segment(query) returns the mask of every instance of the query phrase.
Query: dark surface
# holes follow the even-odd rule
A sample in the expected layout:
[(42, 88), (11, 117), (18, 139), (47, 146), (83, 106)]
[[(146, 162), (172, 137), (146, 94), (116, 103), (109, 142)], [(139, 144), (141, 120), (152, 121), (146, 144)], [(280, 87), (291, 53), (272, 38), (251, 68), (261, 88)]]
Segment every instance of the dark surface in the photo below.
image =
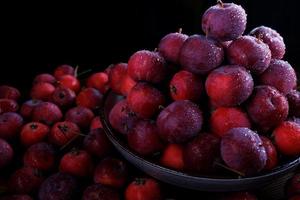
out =
[[(1, 61), (0, 83), (10, 83), (22, 87), (27, 87), (31, 82), (33, 76), (40, 72), (51, 72), (56, 64), (60, 63), (79, 64), (83, 70), (93, 67), (104, 68), (110, 64), (122, 61), (127, 62), (129, 56), (134, 52), (140, 49), (155, 49), (161, 37), (182, 27), (186, 34), (201, 33), (201, 16), (210, 5), (216, 4), (214, 0), (167, 0), (161, 1), (157, 0), (123, 1), (109, 0), (111, 1), (99, 1), (93, 5), (71, 3), (73, 4), (46, 4), (40, 5), (27, 2), (4, 6), (2, 10), (0, 19), (1, 25), (1, 37), (0, 41)], [(233, 2), (243, 5), (248, 15), (247, 33), (256, 26), (263, 24), (274, 28), (282, 34), (287, 45), (288, 50), (285, 58), (295, 67), (299, 66), (300, 60), (297, 54), (300, 49), (298, 18), (298, 12), (297, 1), (290, 0), (266, 1), (254, 0), (249, 1), (237, 0)]]

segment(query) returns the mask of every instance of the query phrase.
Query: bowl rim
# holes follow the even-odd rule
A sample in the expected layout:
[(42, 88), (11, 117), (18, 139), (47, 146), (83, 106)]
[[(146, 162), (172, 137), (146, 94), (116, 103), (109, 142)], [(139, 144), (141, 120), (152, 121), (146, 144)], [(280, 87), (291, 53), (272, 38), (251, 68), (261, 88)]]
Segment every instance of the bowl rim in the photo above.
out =
[[(126, 147), (124, 146), (118, 137), (116, 137), (115, 131), (110, 124), (108, 118), (107, 120), (107, 115), (105, 109), (106, 100), (108, 99), (108, 96), (114, 94), (118, 96), (109, 89), (103, 97), (102, 105), (100, 109), (100, 118), (104, 131), (112, 143), (116, 146), (116, 145), (133, 158), (141, 162), (145, 165), (152, 167), (165, 172), (166, 173), (171, 174), (175, 176), (181, 176), (182, 178), (191, 179), (199, 181), (206, 181), (224, 183), (228, 184), (243, 180), (244, 181), (255, 181), (258, 179), (267, 179), (277, 175), (280, 175), (284, 173), (289, 169), (295, 167), (296, 165), (300, 165), (300, 156), (294, 160), (277, 167), (270, 171), (270, 172), (254, 176), (249, 177), (235, 178), (215, 178), (196, 176), (191, 175), (187, 173), (171, 169), (152, 162), (148, 160), (143, 158)], [(119, 152), (118, 148), (117, 149)]]

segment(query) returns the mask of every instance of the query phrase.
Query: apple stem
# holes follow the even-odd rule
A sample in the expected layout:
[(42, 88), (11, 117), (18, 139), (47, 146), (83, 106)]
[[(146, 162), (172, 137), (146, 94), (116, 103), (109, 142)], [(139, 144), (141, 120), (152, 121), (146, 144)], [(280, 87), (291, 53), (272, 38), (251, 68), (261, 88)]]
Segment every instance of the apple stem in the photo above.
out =
[(257, 35), (256, 37), (259, 42), (263, 42), (263, 35), (261, 34)]
[(170, 86), (170, 91), (175, 94), (177, 93), (177, 90), (175, 86), (173, 85)]
[(72, 147), (71, 153), (74, 155), (79, 155), (79, 149), (78, 149), (74, 147), (73, 149)]
[(111, 64), (103, 71), (106, 73), (107, 73), (106, 70), (108, 70), (114, 66), (116, 64)]
[(221, 6), (223, 9), (224, 7), (224, 2), (223, 4), (222, 0), (217, 0), (217, 4)]
[(58, 150), (61, 151), (63, 150), (69, 145), (76, 139), (77, 139), (79, 135), (77, 135), (74, 137), (64, 145)]
[(79, 77), (83, 75), (92, 71), (92, 69), (87, 69), (89, 70), (86, 70), (82, 72), (78, 73), (76, 77)]
[(214, 164), (220, 167), (236, 174), (237, 174), (242, 177), (245, 177), (245, 174), (237, 170), (235, 170), (227, 166), (216, 161), (215, 160)]
[(158, 106), (159, 110), (163, 110), (165, 107), (162, 105), (160, 105)]
[(59, 149), (59, 151), (62, 151), (64, 149), (69, 145), (76, 139), (80, 136), (85, 137), (86, 135), (87, 134), (80, 133), (76, 133), (76, 136), (74, 137)]
[(75, 68), (74, 75), (77, 79), (78, 76), (78, 73), (79, 67), (78, 64)]
[(77, 133), (77, 135), (85, 137), (87, 135), (82, 133)]
[(136, 185), (144, 185), (146, 181), (144, 178), (136, 178), (134, 182)]
[(37, 169), (33, 169), (34, 171), (33, 170), (34, 175), (38, 177), (42, 177), (42, 172), (41, 171)]
[(33, 122), (30, 126), (31, 129), (37, 129), (38, 127), (38, 125), (34, 123)]

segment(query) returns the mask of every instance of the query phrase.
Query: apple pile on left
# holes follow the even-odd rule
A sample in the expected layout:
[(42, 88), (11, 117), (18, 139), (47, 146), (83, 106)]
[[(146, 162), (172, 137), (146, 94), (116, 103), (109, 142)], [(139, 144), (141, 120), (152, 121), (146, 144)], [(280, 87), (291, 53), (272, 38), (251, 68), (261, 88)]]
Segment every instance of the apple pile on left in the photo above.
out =
[(92, 74), (84, 81), (80, 80), (75, 69), (68, 65), (59, 65), (52, 74), (40, 74), (35, 77), (30, 92), (30, 98), (24, 102), (20, 101), (26, 97), (18, 89), (7, 85), (0, 86), (0, 200), (28, 200), (32, 199), (49, 200), (69, 200), (78, 199), (91, 200), (95, 199), (110, 200), (116, 200), (121, 198), (121, 190), (126, 189), (127, 199), (136, 199), (135, 196), (148, 190), (151, 199), (160, 199), (161, 194), (159, 185), (155, 179), (141, 177), (135, 177), (129, 178), (129, 167), (127, 163), (118, 157), (104, 132), (99, 117), (95, 115), (102, 101), (103, 95), (109, 88), (107, 71)]

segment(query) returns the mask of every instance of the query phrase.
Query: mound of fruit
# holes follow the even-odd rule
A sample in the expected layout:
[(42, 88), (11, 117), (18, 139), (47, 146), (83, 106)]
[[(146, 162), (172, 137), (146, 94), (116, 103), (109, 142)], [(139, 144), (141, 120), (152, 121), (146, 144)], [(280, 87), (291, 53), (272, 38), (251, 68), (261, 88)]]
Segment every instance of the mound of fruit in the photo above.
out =
[(89, 76), (86, 80), (82, 80), (76, 69), (68, 65), (61, 65), (56, 68), (53, 74), (42, 74), (35, 76), (28, 100), (26, 94), (21, 95), (19, 89), (6, 85), (0, 85), (0, 200), (30, 200), (34, 199), (45, 200), (74, 200), (78, 199), (87, 200), (119, 200), (124, 196), (128, 200), (144, 199), (155, 200), (162, 199), (161, 185), (156, 180), (134, 172), (131, 166), (118, 155), (103, 130), (98, 114), (104, 93), (109, 89), (108, 77), (107, 72), (97, 72)]
[[(133, 54), (127, 63), (121, 63), (110, 66), (104, 71), (91, 74), (88, 78), (83, 80), (77, 69), (67, 65), (59, 65), (52, 74), (40, 74), (35, 77), (29, 95), (20, 93), (19, 89), (6, 85), (0, 86), (0, 200), (72, 200), (76, 199), (91, 200), (117, 200), (121, 199), (132, 200), (186, 199), (186, 192), (191, 195), (192, 191), (184, 192), (182, 196), (176, 191), (183, 192), (178, 188), (172, 188), (139, 172), (120, 157), (104, 133), (97, 111), (103, 100), (103, 96), (110, 88), (116, 93), (126, 97), (113, 107), (109, 114), (109, 120), (112, 126), (128, 143), (128, 147), (145, 158), (153, 158), (162, 165), (169, 168), (195, 174), (213, 175), (224, 173), (224, 168), (240, 176), (252, 176), (272, 169), (300, 155), (300, 94), (296, 89), (296, 77), (295, 72), (289, 63), (282, 60), (285, 53), (285, 47), (282, 37), (273, 29), (262, 26), (243, 36), (246, 26), (246, 14), (243, 8), (235, 4), (219, 2), (206, 11), (203, 17), (202, 26), (205, 35), (186, 35), (180, 32), (168, 34), (161, 40), (156, 51), (141, 50)], [(208, 199), (257, 199), (254, 194), (247, 192), (225, 194), (195, 194)], [(293, 199), (299, 199), (299, 174), (292, 178), (287, 185), (287, 195)]]
[(297, 117), (300, 117), (300, 93), (296, 90), (297, 82), (296, 74), (292, 66), (286, 61), (282, 60), (285, 53), (285, 45), (283, 39), (278, 32), (268, 27), (262, 26), (256, 28), (247, 35), (243, 35), (246, 28), (246, 12), (242, 7), (232, 3), (223, 3), (219, 1), (216, 5), (209, 8), (202, 17), (202, 28), (205, 35), (197, 34), (189, 36), (181, 32), (171, 33), (163, 37), (154, 51), (142, 50), (135, 52), (129, 59), (128, 63), (119, 63), (109, 68), (109, 85), (114, 92), (124, 96), (124, 100), (117, 103), (109, 113), (109, 120), (112, 127), (126, 139), (129, 147), (138, 154), (147, 158), (158, 157), (160, 164), (169, 168), (196, 174), (218, 174), (220, 165), (242, 176), (252, 176), (269, 171), (281, 165), (283, 161), (295, 158), (300, 155), (300, 125)]

